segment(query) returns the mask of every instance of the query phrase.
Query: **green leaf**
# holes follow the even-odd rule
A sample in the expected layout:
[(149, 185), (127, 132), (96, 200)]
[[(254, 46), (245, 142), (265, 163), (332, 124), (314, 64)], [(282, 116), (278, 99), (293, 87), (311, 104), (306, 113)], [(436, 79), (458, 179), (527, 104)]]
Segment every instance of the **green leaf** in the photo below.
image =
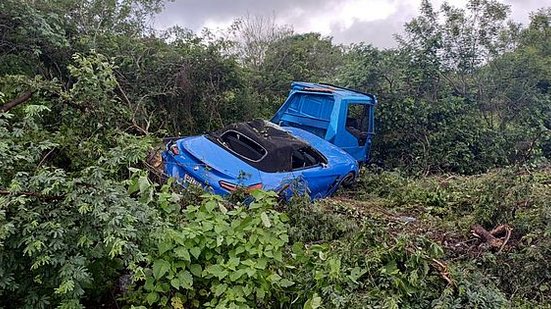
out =
[(222, 279), (227, 276), (228, 272), (226, 270), (225, 271), (221, 265), (210, 265), (204, 270), (209, 274), (211, 274), (221, 280)]
[(177, 289), (180, 287), (180, 282), (178, 278), (173, 278), (170, 282), (171, 286), (172, 286)]
[(280, 281), (281, 280), (281, 276), (280, 276), (276, 273), (271, 274), (267, 279), (272, 283), (275, 283)]
[(332, 277), (336, 278), (340, 274), (341, 266), (341, 262), (339, 258), (332, 258), (328, 260), (328, 262), (330, 267), (330, 271), (329, 272)]
[(140, 192), (144, 192), (150, 187), (150, 183), (148, 178), (144, 176), (143, 176), (138, 179), (138, 183)]
[(207, 211), (208, 212), (212, 212), (216, 207), (218, 203), (216, 203), (218, 202), (214, 200), (210, 200), (205, 203), (205, 208)]
[(74, 281), (72, 280), (65, 280), (67, 281), (63, 281), (61, 285), (55, 289), (55, 293), (58, 294), (66, 294), (74, 290)]
[(266, 291), (262, 288), (261, 287), (256, 289), (256, 295), (258, 299), (263, 300), (266, 294)]
[(255, 266), (255, 268), (265, 270), (267, 266), (267, 261), (268, 263), (267, 259), (263, 258), (259, 258), (256, 263)]
[(242, 277), (246, 272), (246, 269), (238, 269), (240, 270), (235, 271), (230, 274), (230, 280), (235, 282), (236, 281)]
[(304, 304), (303, 309), (315, 309), (320, 307), (322, 303), (321, 297), (316, 293), (314, 293), (314, 295)]
[(128, 188), (128, 194), (132, 194), (138, 191), (139, 190), (139, 186), (138, 181), (137, 179), (134, 179), (130, 180)]
[(251, 193), (251, 194), (254, 198), (257, 201), (262, 199), (266, 196), (266, 192), (261, 190), (253, 190)]
[(223, 294), (227, 289), (228, 288), (227, 284), (217, 284), (219, 285), (215, 285), (212, 289), (215, 295), (215, 296), (219, 296)]
[(196, 258), (194, 259), (198, 259), (201, 253), (201, 249), (198, 247), (193, 247), (189, 250), (192, 256)]
[(172, 241), (169, 239), (165, 239), (164, 241), (158, 244), (159, 254), (161, 254), (161, 255), (168, 251), (172, 249), (173, 247)]
[(151, 305), (154, 304), (159, 298), (159, 297), (158, 293), (155, 292), (151, 292), (147, 294), (146, 299), (146, 300), (150, 306)]
[(168, 272), (170, 268), (170, 263), (162, 259), (160, 260), (156, 260), (153, 265), (153, 269), (152, 267), (154, 277), (158, 280)]
[(396, 261), (392, 260), (393, 261), (389, 261), (381, 270), (381, 271), (383, 274), (387, 274), (394, 275), (399, 273), (400, 272), (397, 266)]
[(186, 261), (191, 262), (191, 258), (189, 253), (187, 249), (184, 247), (178, 247), (175, 251), (175, 255), (180, 258), (184, 259)]
[(280, 286), (286, 288), (284, 287), (289, 287), (295, 284), (294, 283), (294, 282), (290, 280), (283, 278), (285, 279), (280, 280), (279, 283)]
[(261, 215), (261, 219), (263, 224), (266, 228), (270, 228), (272, 225), (268, 216), (266, 213), (267, 212), (262, 212)]
[(202, 268), (201, 265), (197, 264), (191, 264), (189, 268), (190, 268), (190, 271), (193, 275), (197, 277), (201, 277), (202, 272)]
[(178, 273), (178, 277), (180, 285), (184, 288), (187, 289), (192, 289), (193, 285), (193, 277), (191, 273), (187, 271), (182, 271)]

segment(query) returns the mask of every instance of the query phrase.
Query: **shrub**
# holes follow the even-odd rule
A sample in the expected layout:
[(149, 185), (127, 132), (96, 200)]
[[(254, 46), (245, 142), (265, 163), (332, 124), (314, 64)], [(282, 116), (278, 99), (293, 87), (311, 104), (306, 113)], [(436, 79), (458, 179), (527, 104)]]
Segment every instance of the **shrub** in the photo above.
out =
[(171, 228), (162, 230), (157, 236), (157, 248), (152, 251), (149, 267), (145, 271), (145, 284), (139, 290), (143, 297), (137, 296), (137, 300), (145, 298), (146, 305), (172, 306), (178, 308), (188, 307), (239, 308), (257, 307), (262, 304), (266, 306), (275, 290), (282, 289), (294, 284), (281, 276), (281, 270), (285, 265), (283, 253), (284, 246), (288, 241), (286, 215), (273, 210), (276, 200), (276, 194), (256, 190), (252, 194), (255, 200), (248, 207), (229, 204), (216, 195), (205, 195), (200, 205), (192, 205), (182, 210), (183, 222)]

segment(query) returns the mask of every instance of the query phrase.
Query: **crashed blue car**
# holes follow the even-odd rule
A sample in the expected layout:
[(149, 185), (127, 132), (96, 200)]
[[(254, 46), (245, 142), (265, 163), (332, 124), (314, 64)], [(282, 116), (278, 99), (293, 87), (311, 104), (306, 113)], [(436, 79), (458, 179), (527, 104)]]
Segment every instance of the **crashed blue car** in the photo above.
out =
[(332, 194), (339, 186), (352, 182), (358, 173), (358, 162), (347, 153), (338, 147), (307, 131), (297, 128), (283, 128), (263, 120), (232, 124), (223, 129), (205, 135), (183, 138), (170, 143), (163, 156), (166, 174), (181, 180), (185, 184), (194, 184), (208, 188), (217, 194), (226, 195), (240, 188), (272, 190), (287, 197), (295, 190), (307, 190), (312, 198), (322, 198)]
[(251, 190), (260, 189), (275, 191), (285, 200), (295, 193), (303, 194), (307, 192), (311, 198), (318, 199), (332, 195), (338, 188), (352, 184), (358, 175), (360, 163), (367, 161), (373, 133), (373, 110), (376, 100), (372, 95), (330, 85), (309, 83), (293, 83), (290, 95), (271, 121), (260, 120), (231, 124), (219, 130), (203, 135), (168, 140), (162, 158), (165, 174), (175, 178), (184, 186), (191, 184), (200, 186), (220, 195), (226, 195), (239, 189)]

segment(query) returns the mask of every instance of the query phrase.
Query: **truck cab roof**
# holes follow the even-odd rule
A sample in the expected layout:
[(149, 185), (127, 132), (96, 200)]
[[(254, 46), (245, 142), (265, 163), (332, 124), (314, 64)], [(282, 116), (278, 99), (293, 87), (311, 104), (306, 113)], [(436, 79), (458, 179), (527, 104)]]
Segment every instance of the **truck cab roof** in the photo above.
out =
[(299, 82), (292, 82), (291, 87), (291, 92), (296, 91), (327, 93), (332, 95), (341, 97), (343, 99), (357, 99), (368, 104), (376, 104), (377, 102), (376, 97), (372, 94), (351, 89), (330, 84), (326, 83)]
[(373, 94), (324, 83), (298, 82), (293, 82), (287, 99), (271, 120), (272, 122), (281, 126), (296, 127), (310, 132), (330, 142), (346, 151), (358, 161), (363, 162), (368, 161), (371, 142), (371, 138), (374, 133), (374, 107), (378, 101)]

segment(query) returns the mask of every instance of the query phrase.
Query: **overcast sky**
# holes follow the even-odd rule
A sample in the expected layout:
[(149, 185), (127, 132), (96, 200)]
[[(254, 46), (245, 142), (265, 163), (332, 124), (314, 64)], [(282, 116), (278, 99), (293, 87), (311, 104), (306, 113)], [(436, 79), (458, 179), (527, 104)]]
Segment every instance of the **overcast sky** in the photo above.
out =
[[(277, 24), (290, 24), (297, 33), (317, 32), (334, 37), (335, 43), (367, 42), (379, 47), (392, 47), (395, 43), (392, 35), (401, 31), (404, 23), (417, 15), (421, 0), (277, 0), (273, 1), (267, 0), (177, 0), (166, 4), (165, 10), (154, 20), (154, 26), (159, 29), (164, 29), (174, 25), (179, 25), (197, 32), (206, 27), (214, 30), (227, 28), (237, 18), (248, 14), (252, 15), (275, 16)], [(517, 22), (527, 23), (529, 19), (529, 13), (543, 7), (551, 7), (551, 0), (500, 0), (511, 7), (511, 18)], [(458, 6), (464, 6), (467, 0), (450, 0), (446, 2)], [(439, 7), (443, 0), (433, 0), (434, 7)]]

